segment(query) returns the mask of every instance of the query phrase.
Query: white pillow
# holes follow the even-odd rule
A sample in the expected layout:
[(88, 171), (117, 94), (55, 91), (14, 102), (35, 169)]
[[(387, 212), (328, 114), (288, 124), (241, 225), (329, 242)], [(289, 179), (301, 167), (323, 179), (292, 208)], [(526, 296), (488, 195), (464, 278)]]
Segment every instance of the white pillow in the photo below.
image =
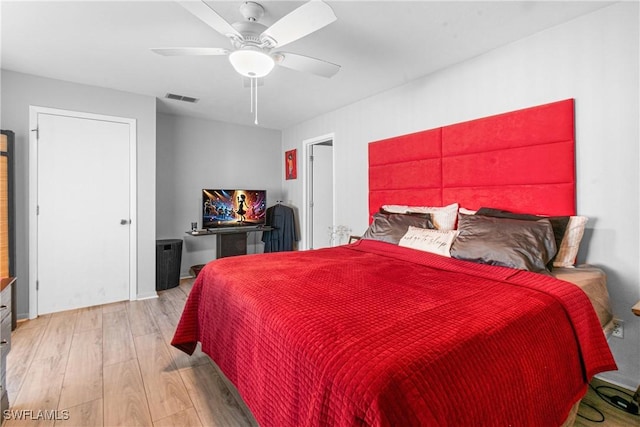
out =
[(444, 207), (411, 206), (401, 205), (385, 205), (381, 207), (385, 212), (394, 213), (426, 213), (431, 214), (432, 222), (437, 229), (442, 230), (454, 230), (456, 227), (456, 223), (459, 204), (455, 203)]
[(450, 249), (454, 241), (458, 234), (458, 230), (439, 230), (427, 229), (409, 226), (407, 233), (402, 238), (399, 243), (399, 246), (407, 247), (440, 255), (450, 257)]
[(411, 207), (410, 205), (408, 212), (413, 213), (430, 213), (432, 216), (432, 222), (438, 230), (454, 230), (456, 227), (457, 215), (459, 206), (457, 202), (444, 207)]
[(553, 267), (573, 267), (578, 253), (580, 243), (583, 237), (585, 228), (588, 218), (584, 216), (571, 216), (568, 223), (559, 248), (553, 263)]

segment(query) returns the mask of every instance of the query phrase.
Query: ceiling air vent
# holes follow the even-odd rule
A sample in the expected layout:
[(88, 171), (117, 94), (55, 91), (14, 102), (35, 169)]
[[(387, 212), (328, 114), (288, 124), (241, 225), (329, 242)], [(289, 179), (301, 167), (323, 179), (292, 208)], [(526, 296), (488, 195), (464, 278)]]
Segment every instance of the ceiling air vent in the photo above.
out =
[(165, 98), (175, 100), (192, 103), (195, 103), (199, 101), (199, 100), (200, 99), (191, 97), (185, 96), (169, 93), (165, 94)]

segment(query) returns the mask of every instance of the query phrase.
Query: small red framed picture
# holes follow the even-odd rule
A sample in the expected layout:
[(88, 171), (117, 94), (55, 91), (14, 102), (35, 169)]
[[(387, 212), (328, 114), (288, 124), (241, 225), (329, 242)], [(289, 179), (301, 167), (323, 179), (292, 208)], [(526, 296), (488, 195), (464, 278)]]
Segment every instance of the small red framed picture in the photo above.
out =
[(296, 153), (296, 149), (285, 151), (285, 178), (288, 180), (297, 178), (297, 166)]

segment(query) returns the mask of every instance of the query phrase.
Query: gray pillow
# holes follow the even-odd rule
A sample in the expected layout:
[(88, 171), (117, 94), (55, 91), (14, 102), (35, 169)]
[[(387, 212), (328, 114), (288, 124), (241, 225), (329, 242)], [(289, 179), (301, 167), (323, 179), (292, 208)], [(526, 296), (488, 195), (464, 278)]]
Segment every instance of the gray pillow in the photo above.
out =
[(458, 259), (493, 265), (497, 265), (543, 273), (548, 272), (546, 265), (554, 257), (557, 250), (552, 225), (548, 219), (533, 221), (460, 214), (458, 222), (459, 235), (451, 248), (451, 256)]
[(397, 245), (405, 234), (410, 226), (422, 228), (434, 228), (432, 223), (430, 214), (391, 214), (377, 213), (373, 215), (373, 221), (361, 238), (383, 241)]
[[(570, 217), (568, 216), (552, 216), (548, 217), (529, 214), (520, 214), (498, 209), (482, 207), (474, 214), (501, 218), (506, 218), (526, 220), (534, 220), (534, 221), (545, 218), (549, 220), (553, 228), (556, 247), (559, 249), (565, 234), (566, 229), (569, 223)], [(555, 258), (555, 254), (553, 259), (547, 265), (548, 270), (552, 270)]]

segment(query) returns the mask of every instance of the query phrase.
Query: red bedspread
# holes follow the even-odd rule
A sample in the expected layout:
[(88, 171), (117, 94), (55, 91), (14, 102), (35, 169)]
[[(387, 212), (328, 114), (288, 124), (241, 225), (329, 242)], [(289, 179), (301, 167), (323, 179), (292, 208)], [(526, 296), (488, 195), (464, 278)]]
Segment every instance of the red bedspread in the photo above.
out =
[(353, 245), (303, 252), (276, 253), (219, 259), (207, 265), (198, 276), (171, 344), (191, 354), (197, 342), (236, 386), (261, 426), (411, 426), (416, 425), (549, 426), (562, 424), (571, 406), (583, 396), (589, 379), (597, 372), (617, 369), (599, 323), (586, 295), (578, 287), (543, 275), (499, 267), (469, 263), (370, 240), (362, 240)]

